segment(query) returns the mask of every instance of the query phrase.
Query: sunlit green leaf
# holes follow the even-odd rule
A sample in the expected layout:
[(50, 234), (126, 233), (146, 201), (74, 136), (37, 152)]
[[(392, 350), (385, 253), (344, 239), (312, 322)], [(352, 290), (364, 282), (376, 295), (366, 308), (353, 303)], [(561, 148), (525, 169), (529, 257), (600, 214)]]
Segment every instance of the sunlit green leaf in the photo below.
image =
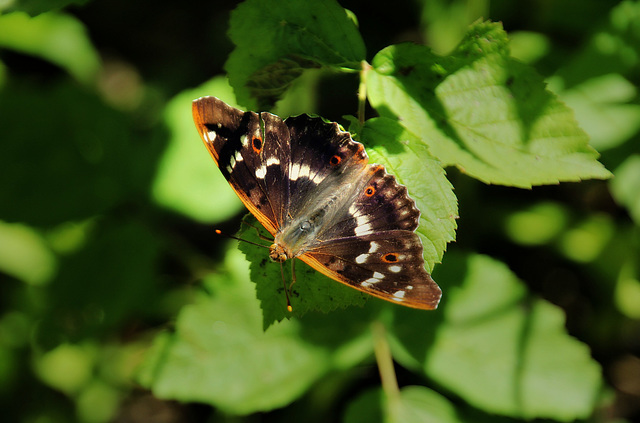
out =
[[(588, 347), (566, 334), (563, 311), (544, 301), (528, 298), (524, 286), (503, 264), (483, 256), (474, 256), (464, 259), (448, 254), (444, 263), (438, 268), (440, 280), (454, 281), (461, 280), (461, 286), (444, 286), (445, 293), (439, 311), (423, 318), (427, 324), (408, 326), (408, 322), (415, 321), (419, 312), (398, 310), (393, 330), (399, 342), (394, 349), (396, 357), (412, 367), (421, 365), (428, 376), (477, 407), (489, 412), (524, 418), (551, 418), (564, 421), (584, 418), (593, 412), (602, 380), (599, 366), (591, 357)], [(434, 319), (441, 320), (440, 324), (434, 323)]]
[(377, 118), (366, 121), (361, 133), (361, 140), (369, 147), (370, 162), (384, 165), (388, 173), (394, 174), (398, 182), (408, 188), (410, 196), (416, 201), (416, 205), (421, 212), (418, 233), (421, 237), (424, 248), (424, 254), (428, 264), (428, 268), (432, 269), (435, 263), (440, 261), (448, 243), (455, 239), (456, 222), (458, 211), (456, 198), (453, 192), (453, 187), (447, 179), (440, 163), (430, 154), (428, 149), (417, 136), (406, 129), (396, 121), (385, 118)]
[(384, 49), (374, 57), (367, 87), (368, 96), (373, 106), (384, 116), (397, 119), (414, 134), (419, 134), (423, 143), (428, 145), (431, 153), (445, 165), (455, 165), (463, 172), (484, 182), (522, 187), (593, 178), (607, 178), (611, 174), (596, 160), (599, 154), (588, 145), (588, 137), (578, 126), (571, 111), (550, 92), (545, 89), (542, 79), (533, 69), (509, 57), (507, 36), (498, 23), (476, 23), (451, 57), (436, 56), (426, 47), (409, 44), (394, 45)]

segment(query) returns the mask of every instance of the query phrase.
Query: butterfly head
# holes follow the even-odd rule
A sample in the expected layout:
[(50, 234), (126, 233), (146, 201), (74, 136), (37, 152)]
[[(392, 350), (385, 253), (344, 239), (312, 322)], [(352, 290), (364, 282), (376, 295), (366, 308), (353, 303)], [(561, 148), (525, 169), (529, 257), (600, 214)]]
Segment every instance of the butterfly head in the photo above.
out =
[(290, 257), (286, 250), (280, 245), (276, 243), (273, 243), (269, 248), (269, 256), (272, 261), (281, 263), (285, 261)]

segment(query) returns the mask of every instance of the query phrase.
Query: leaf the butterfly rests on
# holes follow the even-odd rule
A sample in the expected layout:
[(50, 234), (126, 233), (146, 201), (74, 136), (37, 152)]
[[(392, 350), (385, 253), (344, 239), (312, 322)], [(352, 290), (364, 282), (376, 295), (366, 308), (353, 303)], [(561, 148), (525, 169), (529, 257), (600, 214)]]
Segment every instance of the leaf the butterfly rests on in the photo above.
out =
[(424, 267), (422, 242), (415, 233), (420, 213), (404, 187), (380, 165), (370, 164), (363, 145), (355, 141), (335, 123), (327, 123), (320, 118), (303, 115), (282, 119), (270, 113), (245, 112), (229, 106), (215, 97), (203, 97), (193, 101), (194, 120), (205, 145), (226, 179), (247, 208), (275, 238), (268, 255), (275, 262), (298, 258), (329, 277), (353, 288), (394, 303), (420, 309), (435, 309), (442, 293)]

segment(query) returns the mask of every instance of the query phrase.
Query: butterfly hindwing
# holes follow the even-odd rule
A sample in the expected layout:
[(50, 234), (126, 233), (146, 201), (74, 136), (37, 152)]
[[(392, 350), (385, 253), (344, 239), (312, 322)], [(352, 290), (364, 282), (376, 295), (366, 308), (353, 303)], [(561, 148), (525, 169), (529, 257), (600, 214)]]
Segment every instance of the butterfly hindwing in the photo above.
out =
[(416, 308), (427, 309), (436, 308), (441, 295), (440, 289), (425, 270), (422, 254), (423, 248), (420, 240), (414, 232), (403, 230), (372, 233), (367, 235), (331, 240), (319, 243), (315, 248), (306, 252), (300, 259), (330, 277), (359, 290), (383, 299)]

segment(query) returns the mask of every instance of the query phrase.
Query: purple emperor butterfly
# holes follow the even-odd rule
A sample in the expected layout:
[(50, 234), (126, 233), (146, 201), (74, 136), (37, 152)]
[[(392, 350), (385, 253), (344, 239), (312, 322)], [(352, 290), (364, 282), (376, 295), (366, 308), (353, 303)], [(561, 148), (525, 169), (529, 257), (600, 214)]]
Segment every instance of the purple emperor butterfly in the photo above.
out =
[(370, 164), (363, 145), (355, 141), (335, 123), (327, 123), (320, 118), (303, 115), (282, 119), (270, 113), (243, 112), (214, 97), (203, 97), (193, 101), (194, 121), (203, 141), (225, 178), (248, 209), (275, 239), (268, 252), (271, 259), (281, 263), (287, 259), (299, 259), (338, 282), (382, 299), (418, 309), (435, 309), (441, 296), (441, 290), (424, 268), (423, 245), (416, 234), (420, 213), (404, 187), (380, 165)]

